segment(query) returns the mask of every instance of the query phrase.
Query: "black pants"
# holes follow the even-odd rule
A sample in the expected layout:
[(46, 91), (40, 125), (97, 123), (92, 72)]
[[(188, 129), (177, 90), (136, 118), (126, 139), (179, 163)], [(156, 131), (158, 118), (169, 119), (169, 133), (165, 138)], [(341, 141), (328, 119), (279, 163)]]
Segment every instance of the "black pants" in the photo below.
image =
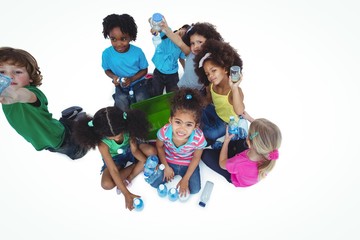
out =
[[(219, 158), (221, 149), (204, 149), (203, 153), (201, 158), (205, 165), (206, 165), (211, 169), (221, 175), (230, 183), (231, 183), (231, 177), (230, 173), (226, 170), (221, 168), (219, 164)], [(228, 150), (228, 158), (230, 158), (243, 151), (247, 149), (248, 149), (245, 139), (239, 139), (241, 140), (232, 141), (229, 143)]]

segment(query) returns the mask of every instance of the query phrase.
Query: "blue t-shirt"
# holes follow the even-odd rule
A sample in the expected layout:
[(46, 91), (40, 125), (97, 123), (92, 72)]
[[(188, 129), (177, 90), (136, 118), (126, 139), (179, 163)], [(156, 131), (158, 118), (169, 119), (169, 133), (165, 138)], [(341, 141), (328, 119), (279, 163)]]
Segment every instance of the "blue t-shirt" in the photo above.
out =
[[(152, 62), (153, 62), (157, 70), (158, 70), (162, 73), (167, 74), (173, 74), (178, 72), (179, 65), (178, 64), (178, 58), (185, 59), (185, 55), (177, 45), (172, 42), (169, 38), (167, 38), (162, 40), (155, 50), (155, 52), (152, 58)], [(165, 34), (161, 32), (161, 38)]]
[[(120, 53), (115, 50), (113, 46), (111, 46), (105, 49), (102, 54), (102, 67), (105, 71), (110, 70), (116, 75), (121, 78), (124, 77), (131, 77), (141, 70), (148, 68), (148, 62), (142, 49), (134, 45), (130, 44), (129, 51), (122, 53)], [(144, 79), (144, 77), (140, 79)]]

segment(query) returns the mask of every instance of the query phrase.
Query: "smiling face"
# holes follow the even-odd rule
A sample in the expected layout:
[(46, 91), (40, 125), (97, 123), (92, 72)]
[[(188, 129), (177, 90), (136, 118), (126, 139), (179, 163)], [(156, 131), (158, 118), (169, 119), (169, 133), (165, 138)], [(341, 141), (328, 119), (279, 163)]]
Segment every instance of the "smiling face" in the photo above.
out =
[(32, 81), (30, 78), (29, 74), (26, 69), (25, 67), (21, 67), (14, 65), (13, 65), (6, 63), (0, 63), (0, 73), (9, 77), (12, 79), (11, 85), (16, 89), (22, 88), (22, 87), (30, 85), (30, 84)]
[(112, 45), (117, 52), (122, 53), (127, 52), (129, 48), (130, 41), (132, 40), (129, 34), (125, 34), (121, 31), (119, 27), (114, 27), (109, 33), (109, 37)]
[(189, 111), (181, 110), (177, 110), (175, 113), (169, 120), (172, 125), (173, 133), (173, 140), (176, 144), (180, 145), (186, 143), (189, 137), (194, 130), (194, 129), (198, 127), (198, 125), (195, 121), (195, 117), (193, 112)]
[(228, 71), (223, 67), (221, 67), (213, 63), (210, 58), (210, 60), (205, 61), (203, 66), (205, 74), (206, 75), (209, 82), (214, 84), (215, 86), (220, 84), (224, 79), (226, 81), (224, 81), (225, 83), (228, 79)]

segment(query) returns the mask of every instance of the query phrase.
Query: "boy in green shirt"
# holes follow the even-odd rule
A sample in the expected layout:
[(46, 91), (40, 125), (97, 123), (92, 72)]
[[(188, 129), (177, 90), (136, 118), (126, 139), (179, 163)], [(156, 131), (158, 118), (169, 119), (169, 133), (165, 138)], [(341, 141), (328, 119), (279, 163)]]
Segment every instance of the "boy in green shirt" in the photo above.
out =
[[(35, 149), (39, 151), (45, 149), (54, 152), (65, 154), (73, 160), (83, 157), (88, 150), (81, 147), (74, 142), (71, 136), (71, 123), (76, 117), (76, 113), (82, 110), (80, 107), (73, 107), (63, 111), (63, 117), (59, 120), (52, 118), (52, 114), (48, 111), (48, 102), (46, 96), (36, 87), (41, 85), (42, 76), (35, 58), (30, 54), (24, 50), (7, 47), (0, 47), (0, 74), (6, 75), (12, 79), (11, 85), (4, 90), (0, 96), (0, 101), (4, 113), (10, 125), (23, 137), (32, 144)], [(69, 117), (71, 112), (75, 112), (73, 116)]]

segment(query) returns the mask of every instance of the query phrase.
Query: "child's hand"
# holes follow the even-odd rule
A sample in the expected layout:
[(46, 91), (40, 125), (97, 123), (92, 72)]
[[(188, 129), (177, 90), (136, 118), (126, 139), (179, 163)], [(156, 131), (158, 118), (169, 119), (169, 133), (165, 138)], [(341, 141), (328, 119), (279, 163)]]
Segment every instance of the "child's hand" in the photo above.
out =
[[(22, 89), (27, 90), (23, 88), (21, 88), (16, 90), (13, 86), (8, 86), (10, 87), (5, 88), (1, 94), (0, 97), (0, 103), (5, 104), (11, 104), (19, 102), (19, 91), (21, 94), (22, 90)], [(25, 92), (26, 94), (26, 91)]]
[(230, 75), (229, 78), (229, 85), (232, 89), (236, 88), (235, 89), (239, 87), (241, 82), (242, 82), (243, 78), (243, 76), (241, 73), (240, 80), (236, 82), (234, 82), (232, 81)]
[(165, 32), (170, 30), (166, 20), (164, 16), (163, 15), (163, 20), (161, 21), (160, 26), (163, 32), (165, 33), (167, 33)]
[(224, 140), (224, 143), (229, 143), (234, 135), (234, 134), (229, 135), (228, 129), (228, 125), (226, 128), (226, 132)]
[(169, 166), (167, 167), (165, 167), (164, 172), (164, 179), (162, 180), (165, 180), (167, 182), (171, 181), (174, 177), (174, 173), (173, 169)]
[(182, 197), (186, 197), (189, 192), (188, 181), (187, 181), (183, 179), (182, 178), (176, 186), (177, 190), (178, 188), (179, 194)]
[(126, 209), (129, 209), (130, 211), (134, 209), (133, 203), (133, 199), (136, 198), (140, 198), (140, 196), (130, 193), (126, 195), (125, 194), (125, 199)]

